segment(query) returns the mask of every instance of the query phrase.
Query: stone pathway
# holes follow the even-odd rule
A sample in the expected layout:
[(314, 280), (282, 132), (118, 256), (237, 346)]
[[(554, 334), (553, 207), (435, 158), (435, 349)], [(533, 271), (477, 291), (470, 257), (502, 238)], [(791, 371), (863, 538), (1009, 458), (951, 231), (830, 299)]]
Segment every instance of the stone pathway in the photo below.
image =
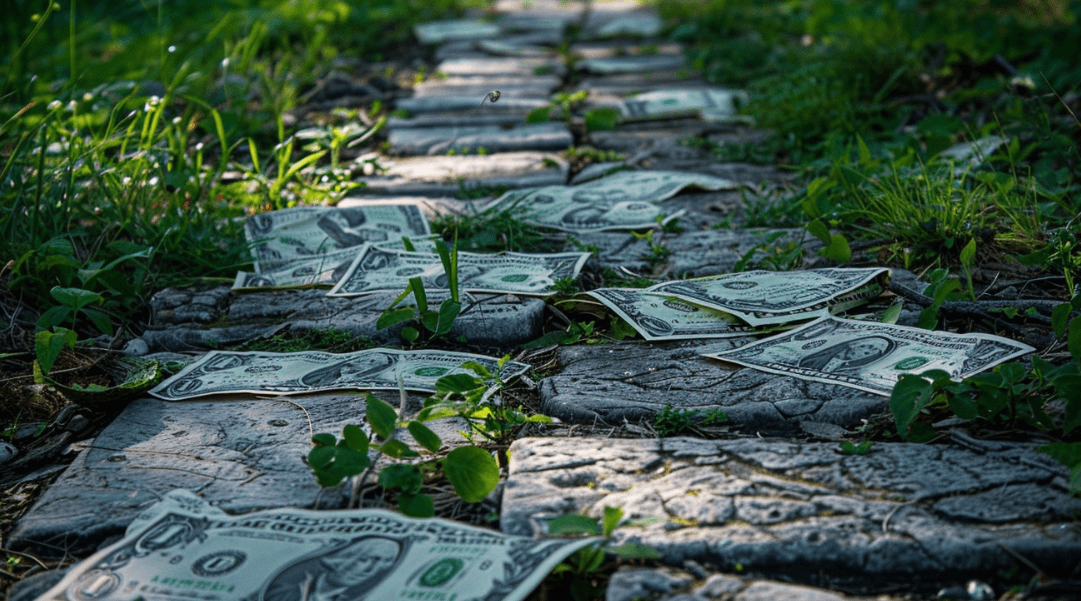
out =
[[(662, 568), (621, 568), (611, 580), (606, 599), (835, 600), (858, 594), (929, 598), (941, 587), (1032, 574), (1033, 567), (1061, 578), (1076, 570), (1081, 554), (1080, 499), (1067, 495), (1067, 470), (1026, 443), (977, 441), (958, 429), (934, 445), (876, 443), (868, 455), (842, 455), (837, 440), (888, 409), (886, 398), (836, 386), (722, 366), (699, 355), (748, 343), (748, 338), (665, 343), (631, 342), (556, 348), (536, 389), (540, 409), (570, 427), (535, 428), (513, 444), (507, 478), (486, 504), (505, 533), (541, 534), (546, 517), (575, 512), (599, 517), (605, 506), (622, 507), (630, 518), (664, 518), (663, 523), (617, 530), (616, 541), (648, 543), (663, 554)], [(707, 151), (678, 144), (685, 137), (742, 142), (762, 137), (749, 127), (686, 118), (621, 125), (611, 131), (587, 132), (580, 113), (565, 121), (525, 124), (526, 113), (549, 104), (552, 93), (588, 92), (583, 110), (612, 104), (622, 95), (673, 87), (699, 89), (705, 81), (684, 67), (680, 48), (657, 40), (659, 22), (652, 11), (633, 2), (496, 1), (493, 24), (481, 37), (459, 36), (436, 41), (434, 74), (394, 105), (410, 115), (389, 119), (385, 171), (359, 178), (368, 186), (354, 204), (376, 195), (422, 201), (431, 217), (471, 203), (453, 198), (461, 191), (579, 183), (616, 167), (694, 171), (724, 177), (760, 191), (786, 183), (786, 175), (770, 167), (714, 162)], [(363, 398), (353, 394), (323, 394), (279, 400), (242, 399), (169, 403), (145, 397), (134, 402), (85, 449), (18, 524), (11, 543), (40, 552), (86, 554), (117, 533), (144, 507), (175, 487), (194, 490), (229, 512), (284, 506), (334, 508), (349, 501), (346, 488), (321, 491), (302, 459), (310, 447), (310, 432), (334, 432), (363, 418)], [(323, 291), (303, 290), (234, 294), (224, 287), (202, 291), (165, 290), (152, 299), (154, 325), (140, 341), (147, 353), (192, 353), (282, 333), (337, 328), (392, 345), (394, 338), (374, 324), (394, 295), (328, 299)], [(619, 231), (577, 236), (577, 244), (599, 248), (590, 273), (619, 268), (670, 279), (724, 273), (764, 240), (804, 245), (805, 268), (825, 265), (798, 230), (711, 229), (726, 220), (741, 224), (741, 191), (687, 192), (662, 203), (666, 214), (685, 209), (682, 233), (655, 232), (652, 242)], [(458, 320), (451, 334), (500, 355), (540, 336), (548, 313), (541, 299), (477, 296), (477, 305)], [(722, 440), (644, 437), (642, 424), (667, 407), (724, 411), (730, 419)], [(572, 146), (616, 151), (626, 158), (581, 169), (561, 153)], [(912, 274), (895, 273), (895, 282), (919, 291)], [(491, 90), (501, 90), (499, 102), (479, 102)], [(441, 424), (440, 434), (452, 438), (456, 424)], [(566, 43), (574, 62), (555, 51)], [(600, 431), (639, 437), (597, 437)], [(655, 245), (671, 251), (658, 258)]]

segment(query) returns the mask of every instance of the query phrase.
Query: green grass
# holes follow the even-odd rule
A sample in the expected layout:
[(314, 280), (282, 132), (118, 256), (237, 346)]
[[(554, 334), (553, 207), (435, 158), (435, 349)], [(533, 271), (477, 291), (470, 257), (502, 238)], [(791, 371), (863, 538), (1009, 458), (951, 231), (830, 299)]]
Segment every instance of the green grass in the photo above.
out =
[[(747, 88), (752, 99), (742, 110), (773, 135), (754, 145), (716, 144), (701, 139), (682, 142), (709, 148), (716, 160), (776, 164), (798, 170), (805, 190), (795, 202), (748, 202), (749, 223), (766, 227), (818, 219), (846, 237), (885, 241), (878, 259), (913, 268), (957, 265), (960, 251), (973, 239), (979, 243), (978, 257), (1025, 256), (1042, 249), (1043, 266), (1059, 273), (1076, 271), (1076, 249), (1061, 240), (1081, 234), (1081, 123), (1076, 116), (1081, 110), (1081, 64), (1075, 60), (1081, 39), (1081, 0), (965, 0), (949, 3), (840, 1), (759, 3), (748, 0), (677, 0), (656, 5), (672, 23), (672, 37), (688, 46), (688, 58), (716, 84)], [(991, 136), (1008, 141), (978, 164), (948, 164), (939, 154), (951, 145)]]
[[(53, 304), (49, 292), (54, 286), (83, 288), (104, 295), (103, 311), (138, 331), (147, 296), (159, 288), (175, 284), (226, 281), (251, 263), (241, 228), (243, 219), (254, 212), (297, 205), (333, 203), (353, 188), (351, 171), (339, 161), (342, 148), (369, 133), (349, 112), (321, 116), (321, 126), (295, 137), (286, 115), (340, 57), (381, 61), (383, 52), (411, 39), (411, 26), (419, 21), (455, 15), (468, 0), (379, 0), (358, 4), (336, 0), (209, 3), (181, 0), (172, 2), (122, 4), (18, 2), (4, 10), (2, 62), (6, 67), (0, 91), (0, 253), (13, 260), (5, 284), (29, 306), (44, 310)], [(90, 324), (76, 324), (82, 336), (98, 333)]]

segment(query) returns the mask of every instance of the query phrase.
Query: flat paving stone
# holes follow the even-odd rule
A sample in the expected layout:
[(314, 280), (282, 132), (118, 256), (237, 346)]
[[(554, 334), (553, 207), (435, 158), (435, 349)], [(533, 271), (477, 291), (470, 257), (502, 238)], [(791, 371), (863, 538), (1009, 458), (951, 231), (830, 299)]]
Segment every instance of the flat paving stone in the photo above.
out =
[(602, 423), (612, 425), (649, 421), (666, 407), (699, 411), (723, 410), (732, 429), (766, 435), (788, 435), (802, 433), (801, 422), (819, 422), (850, 429), (860, 426), (863, 420), (888, 411), (888, 398), (845, 387), (779, 376), (748, 368), (740, 368), (701, 356), (705, 352), (716, 353), (747, 344), (752, 338), (738, 338), (659, 343), (633, 341), (607, 345), (561, 347), (557, 353), (557, 364), (563, 370), (540, 381), (541, 412), (566, 422), (582, 424)]
[(643, 542), (662, 553), (664, 563), (681, 567), (688, 559), (711, 570), (733, 571), (737, 564), (751, 573), (781, 573), (798, 581), (811, 582), (819, 572), (881, 591), (898, 584), (913, 588), (940, 580), (996, 575), (1011, 570), (1029, 570), (1017, 558), (1022, 557), (1051, 575), (1064, 576), (1074, 569), (1081, 552), (1081, 528), (1073, 517), (1081, 508), (1081, 500), (1066, 491), (1067, 469), (1028, 444), (976, 441), (977, 445), (876, 443), (867, 455), (844, 455), (836, 443), (812, 443), (748, 438), (722, 441), (679, 437), (658, 439), (566, 438), (521, 438), (511, 446), (510, 474), (504, 489), (500, 529), (509, 534), (533, 534), (547, 530), (542, 520), (569, 512), (599, 517), (605, 506), (621, 507), (629, 518), (662, 518), (665, 522), (643, 527), (625, 526), (615, 531), (613, 543)]
[(440, 72), (449, 75), (515, 75), (519, 76), (555, 74), (562, 75), (566, 70), (563, 64), (558, 59), (546, 58), (500, 57), (487, 56), (482, 58), (464, 58), (443, 60), (435, 67), (434, 72)]
[[(636, 568), (624, 567), (615, 572), (609, 580), (605, 595), (605, 601), (704, 601), (716, 599), (724, 599), (734, 601), (841, 601), (868, 598), (841, 594), (819, 588), (782, 582), (719, 573), (711, 574), (699, 568), (692, 572), (670, 568)], [(880, 595), (876, 601), (886, 601)]]
[(582, 78), (574, 87), (575, 91), (582, 90), (588, 92), (591, 97), (597, 97), (605, 95), (621, 97), (661, 89), (679, 89), (705, 87), (709, 84), (698, 75), (684, 66), (676, 66), (666, 71), (650, 71), (608, 74), (600, 76), (596, 75)]
[(479, 102), (484, 96), (478, 97), (475, 93), (466, 95), (442, 96), (429, 96), (398, 99), (395, 105), (397, 109), (403, 110), (412, 115), (419, 114), (446, 113), (487, 114), (496, 113), (511, 113), (523, 116), (532, 110), (549, 105), (548, 98), (528, 97), (501, 97), (497, 103)]
[(583, 39), (615, 37), (651, 37), (659, 34), (663, 25), (660, 19), (654, 11), (633, 0), (613, 0), (615, 1), (590, 3), (589, 10), (583, 28)]
[[(154, 326), (142, 334), (150, 352), (206, 350), (265, 338), (275, 334), (311, 332), (332, 329), (345, 331), (383, 343), (399, 342), (400, 327), (379, 330), (376, 326), (379, 317), (398, 295), (391, 293), (379, 293), (356, 298), (327, 297), (325, 290), (270, 290), (218, 296), (212, 305), (208, 293), (178, 289), (166, 289), (151, 298)], [(536, 338), (542, 333), (544, 302), (540, 299), (500, 295), (465, 295), (463, 299), (463, 311), (448, 334), (452, 338), (462, 336), (472, 344), (509, 348)], [(195, 314), (187, 309), (191, 305), (201, 307)], [(429, 290), (429, 297), (435, 301), (437, 294)]]
[(450, 152), (479, 152), (494, 153), (535, 150), (544, 151), (564, 150), (573, 145), (574, 139), (570, 130), (564, 122), (550, 122), (507, 126), (493, 125), (448, 127), (414, 128), (391, 130), (388, 137), (391, 153), (409, 155), (444, 155)]
[(564, 185), (568, 179), (569, 165), (560, 155), (540, 152), (514, 152), (495, 155), (442, 156), (389, 159), (380, 159), (380, 166), (386, 169), (378, 175), (360, 178), (355, 181), (366, 184), (366, 192), (378, 194), (438, 196), (456, 195), (463, 189), (504, 186), (510, 188), (537, 186)]
[(400, 129), (444, 127), (492, 126), (514, 126), (524, 123), (523, 115), (509, 113), (458, 115), (434, 114), (430, 113), (408, 118), (392, 117), (387, 120), (386, 128), (389, 132)]
[[(190, 489), (225, 511), (240, 513), (279, 507), (343, 508), (349, 497), (348, 485), (322, 490), (304, 459), (310, 450), (312, 433), (329, 432), (339, 436), (344, 425), (364, 422), (365, 395), (341, 392), (253, 400), (249, 396), (225, 400), (168, 402), (146, 397), (132, 402), (109, 427), (102, 431), (23, 517), (11, 534), (11, 543), (50, 554), (94, 547), (107, 537), (122, 533), (130, 521), (145, 507), (160, 500), (165, 493), (176, 488)], [(461, 422), (432, 422), (429, 426), (449, 444), (460, 439)], [(396, 405), (398, 393), (382, 391), (376, 396)], [(410, 404), (419, 411), (421, 396), (413, 395)]]
[[(817, 238), (805, 236), (803, 229), (710, 229), (697, 231), (693, 229), (707, 223), (715, 223), (724, 218), (705, 214), (714, 203), (722, 208), (729, 207), (738, 200), (738, 193), (713, 192), (682, 194), (661, 203), (663, 214), (670, 215), (681, 209), (690, 209), (688, 213), (679, 218), (679, 225), (689, 230), (679, 233), (654, 232), (651, 242), (672, 252), (665, 258), (658, 259), (649, 241), (638, 238), (627, 232), (600, 232), (575, 234), (575, 239), (580, 245), (596, 247), (595, 257), (597, 268), (618, 269), (622, 267), (656, 277), (663, 276), (671, 279), (712, 275), (732, 272), (739, 261), (749, 252), (758, 247), (762, 252), (752, 256), (751, 267), (773, 249), (787, 249), (789, 244), (797, 244), (802, 238), (803, 268), (826, 266), (826, 260), (816, 254), (823, 245)], [(566, 250), (577, 250), (577, 246), (570, 242)]]
[(656, 77), (659, 72), (667, 71), (669, 72), (686, 68), (685, 61), (681, 55), (663, 55), (626, 56), (584, 59), (578, 62), (576, 68), (585, 72), (597, 74), (647, 74), (651, 73)]
[(477, 76), (448, 76), (444, 78), (433, 77), (413, 87), (415, 97), (458, 95), (470, 95), (481, 89), (481, 97), (489, 91), (497, 89), (509, 97), (546, 96), (563, 84), (560, 77), (553, 75), (524, 77)]

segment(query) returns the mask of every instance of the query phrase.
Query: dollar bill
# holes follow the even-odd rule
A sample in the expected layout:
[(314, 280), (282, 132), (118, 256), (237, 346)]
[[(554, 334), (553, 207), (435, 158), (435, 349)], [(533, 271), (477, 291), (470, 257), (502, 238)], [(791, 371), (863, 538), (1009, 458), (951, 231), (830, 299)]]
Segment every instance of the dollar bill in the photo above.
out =
[(506, 193), (489, 206), (504, 209), (518, 209), (523, 221), (535, 225), (573, 233), (656, 228), (673, 219), (680, 214), (664, 216), (660, 208), (655, 204), (674, 195), (684, 188), (698, 188), (710, 190), (733, 189), (737, 184), (728, 180), (708, 175), (670, 171), (623, 171), (576, 186), (550, 186), (517, 190)]
[(351, 601), (399, 599), (521, 601), (561, 560), (598, 539), (538, 539), (507, 535), (438, 518), (415, 519), (384, 510), (319, 511), (283, 508), (232, 516), (216, 508), (189, 491), (172, 491), (132, 522), (123, 538), (72, 567), (64, 578), (38, 599), (62, 601), (75, 599), (169, 601)]
[(418, 206), (411, 204), (381, 204), (343, 208), (331, 207), (298, 207), (254, 215), (245, 222), (245, 237), (253, 246), (256, 273), (272, 273), (289, 269), (295, 260), (316, 258), (320, 255), (369, 243), (386, 243), (400, 240), (403, 236), (420, 237), (430, 235), (430, 227)]
[[(577, 277), (589, 254), (577, 252), (544, 254), (503, 253), (499, 254), (483, 254), (459, 252), (457, 256), (457, 268), (460, 291), (473, 292), (508, 293), (543, 296), (555, 293), (553, 286), (557, 280)], [(348, 271), (327, 295), (332, 296), (353, 296), (386, 291), (398, 292), (404, 289), (409, 278), (421, 277), (426, 290), (447, 290), (449, 283), (438, 254), (387, 250), (370, 244), (363, 249)]]
[(736, 317), (717, 310), (699, 306), (677, 298), (652, 294), (639, 289), (602, 288), (585, 293), (600, 301), (628, 323), (647, 340), (668, 340), (746, 336), (759, 332), (756, 328), (746, 324)]
[(889, 324), (825, 317), (795, 329), (733, 350), (705, 356), (765, 371), (813, 381), (842, 385), (877, 394), (889, 396), (900, 375), (941, 369), (958, 379), (968, 377), (1008, 360), (1035, 351), (1031, 346), (988, 334), (954, 334)]
[[(341, 354), (314, 351), (289, 353), (211, 351), (150, 391), (151, 395), (169, 401), (178, 401), (212, 394), (239, 393), (285, 395), (347, 389), (373, 390), (402, 388), (422, 392), (432, 392), (436, 381), (445, 374), (474, 373), (460, 366), (473, 360), (495, 374), (498, 369), (498, 359), (476, 354), (435, 350), (407, 351), (381, 348)], [(517, 377), (530, 369), (528, 364), (511, 361), (503, 366), (502, 379)]]
[(650, 293), (670, 296), (735, 315), (748, 324), (754, 326), (791, 322), (828, 314), (832, 305), (842, 305), (834, 309), (846, 309), (881, 293), (890, 270), (883, 268), (847, 269), (842, 267), (812, 270), (780, 272), (758, 270), (680, 281), (666, 282), (644, 289)]
[[(312, 257), (297, 258), (278, 263), (276, 271), (259, 273), (245, 272), (238, 272), (232, 290), (313, 287), (331, 287), (339, 281), (356, 258), (362, 247), (350, 247), (345, 249), (329, 252)], [(441, 236), (433, 235), (413, 238), (407, 238), (417, 252), (435, 252), (435, 242)], [(395, 250), (406, 250), (405, 244), (401, 238), (397, 240), (379, 244), (380, 248)]]
[(748, 97), (745, 92), (714, 88), (693, 89), (659, 90), (636, 95), (625, 99), (620, 104), (619, 109), (624, 120), (632, 121), (689, 116), (695, 116), (712, 121), (730, 121), (736, 118), (736, 112), (739, 104), (748, 102)]

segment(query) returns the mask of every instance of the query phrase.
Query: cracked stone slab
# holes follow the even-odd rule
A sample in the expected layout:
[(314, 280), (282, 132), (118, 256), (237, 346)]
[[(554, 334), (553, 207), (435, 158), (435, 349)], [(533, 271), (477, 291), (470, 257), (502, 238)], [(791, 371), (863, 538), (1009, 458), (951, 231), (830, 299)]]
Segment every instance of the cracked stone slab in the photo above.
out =
[(574, 144), (573, 136), (566, 124), (561, 122), (519, 124), (508, 127), (496, 125), (449, 127), (415, 128), (391, 130), (388, 137), (392, 153), (411, 155), (443, 155), (449, 152), (477, 152), (496, 153), (520, 151), (556, 151), (565, 149)]
[[(805, 236), (803, 229), (717, 229), (695, 230), (704, 226), (708, 227), (720, 221), (739, 199), (738, 192), (683, 193), (661, 203), (663, 214), (670, 215), (681, 209), (689, 212), (679, 218), (679, 225), (687, 230), (679, 233), (653, 232), (652, 243), (672, 251), (667, 258), (659, 259), (654, 253), (649, 241), (638, 238), (627, 232), (601, 232), (576, 234), (575, 239), (582, 245), (595, 247), (596, 265), (601, 269), (608, 268), (618, 270), (621, 266), (640, 273), (660, 275), (673, 279), (730, 273), (743, 256), (757, 247), (762, 248), (762, 252), (752, 256), (752, 264), (776, 249), (787, 249), (789, 244), (797, 244), (802, 238), (803, 268), (828, 267), (828, 262), (816, 253), (824, 245), (816, 238)], [(567, 250), (578, 250), (576, 245), (568, 244)]]
[[(398, 341), (400, 327), (378, 330), (376, 325), (381, 313), (395, 300), (395, 293), (375, 294), (359, 298), (328, 297), (325, 290), (272, 290), (222, 296), (220, 289), (197, 291), (170, 288), (159, 292), (150, 300), (154, 327), (145, 331), (142, 337), (152, 352), (205, 350), (264, 338), (289, 331), (302, 333), (333, 329), (345, 331), (380, 342)], [(450, 337), (464, 336), (472, 344), (509, 347), (537, 338), (542, 332), (544, 305), (543, 300), (509, 295), (464, 295), (463, 310), (448, 333)], [(185, 309), (190, 306), (200, 307), (195, 314)], [(434, 302), (437, 296), (431, 291), (429, 295)]]
[[(168, 402), (144, 397), (133, 402), (84, 450), (20, 521), (11, 535), (12, 542), (24, 547), (51, 549), (91, 548), (107, 537), (121, 533), (138, 512), (175, 488), (192, 490), (226, 511), (241, 513), (279, 507), (344, 508), (350, 493), (346, 484), (323, 491), (303, 460), (311, 448), (311, 433), (329, 432), (339, 436), (344, 425), (363, 423), (366, 397), (358, 393), (331, 393), (277, 399)], [(459, 422), (432, 422), (430, 427), (449, 444), (461, 440)], [(398, 392), (380, 393), (380, 397), (396, 405)], [(408, 404), (419, 410), (421, 397), (414, 394)]]
[(497, 155), (483, 155), (417, 157), (397, 159), (380, 159), (380, 165), (386, 170), (378, 175), (356, 179), (365, 185), (369, 193), (404, 195), (451, 196), (458, 194), (463, 188), (496, 187), (520, 188), (536, 186), (565, 185), (569, 175), (569, 165), (560, 155), (540, 152), (510, 152)]
[(748, 252), (758, 246), (764, 251), (752, 256), (752, 264), (778, 249), (783, 252), (789, 249), (791, 245), (799, 245), (802, 249), (802, 268), (810, 269), (832, 265), (828, 260), (818, 255), (817, 251), (824, 247), (821, 241), (805, 234), (804, 229), (762, 229), (712, 230), (685, 232), (675, 236), (665, 237), (664, 246), (672, 252), (666, 261), (664, 273), (680, 278), (701, 277), (732, 272), (737, 262)]
[(665, 564), (680, 566), (689, 560), (710, 569), (730, 571), (738, 564), (752, 573), (780, 573), (805, 583), (821, 572), (875, 587), (945, 578), (992, 576), (1002, 571), (1026, 569), (1016, 558), (1022, 556), (1051, 575), (1068, 575), (1081, 555), (1081, 528), (1073, 517), (1081, 508), (1081, 499), (1069, 495), (1066, 485), (1068, 470), (1027, 443), (981, 443), (977, 449), (948, 444), (876, 443), (867, 455), (844, 455), (836, 443), (802, 443), (749, 438), (723, 441), (680, 438), (644, 440), (600, 438), (534, 438), (517, 440), (511, 447), (510, 473), (504, 489), (500, 529), (509, 534), (533, 534), (545, 530), (542, 520), (566, 513), (580, 513), (599, 518), (605, 506), (622, 507), (627, 518), (663, 518), (660, 524), (616, 529), (613, 543), (645, 543), (661, 553)]
[(607, 345), (562, 347), (557, 351), (557, 362), (563, 371), (540, 381), (541, 412), (571, 423), (592, 424), (599, 421), (611, 425), (649, 421), (666, 407), (699, 411), (723, 410), (733, 428), (745, 432), (769, 435), (788, 435), (801, 433), (801, 422), (820, 422), (851, 429), (861, 425), (863, 420), (888, 411), (888, 398), (841, 386), (814, 382), (727, 365), (701, 356), (705, 352), (718, 352), (740, 346), (752, 340), (748, 337), (699, 342), (665, 343), (629, 342)]
[[(842, 601), (868, 598), (841, 594), (834, 591), (808, 586), (720, 573), (710, 573), (689, 561), (687, 571), (670, 568), (621, 568), (610, 578), (605, 594), (605, 601), (705, 601), (713, 599), (724, 599), (732, 601)], [(875, 601), (889, 601), (886, 597), (878, 596)]]

